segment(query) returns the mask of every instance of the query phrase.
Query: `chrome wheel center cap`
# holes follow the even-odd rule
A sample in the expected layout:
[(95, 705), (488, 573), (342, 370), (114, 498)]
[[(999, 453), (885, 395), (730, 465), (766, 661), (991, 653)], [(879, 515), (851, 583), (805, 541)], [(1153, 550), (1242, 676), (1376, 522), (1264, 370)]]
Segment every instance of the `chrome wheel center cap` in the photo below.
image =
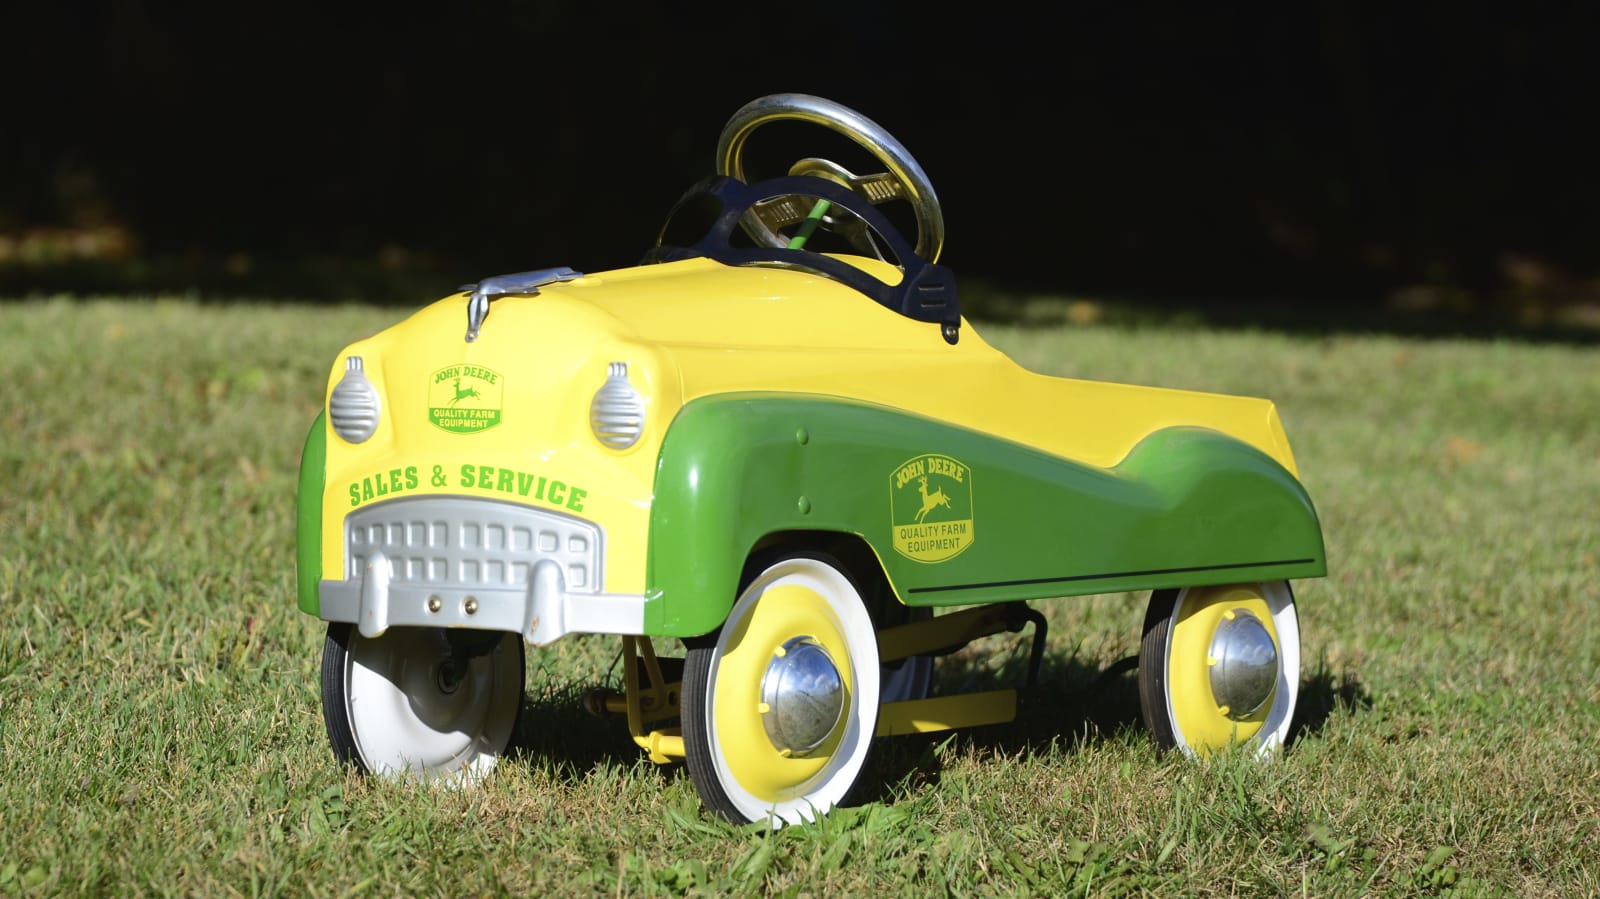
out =
[(1245, 609), (1235, 609), (1225, 614), (1214, 635), (1209, 651), (1210, 677), (1212, 690), (1219, 707), (1230, 720), (1244, 720), (1259, 711), (1272, 697), (1279, 677), (1278, 654), (1270, 632), (1257, 616)]
[(826, 649), (809, 636), (791, 638), (776, 651), (763, 677), (761, 688), (761, 711), (763, 724), (770, 741), (782, 753), (797, 757), (806, 756), (823, 744), (836, 728), (842, 716), (845, 703), (845, 688), (840, 672)]

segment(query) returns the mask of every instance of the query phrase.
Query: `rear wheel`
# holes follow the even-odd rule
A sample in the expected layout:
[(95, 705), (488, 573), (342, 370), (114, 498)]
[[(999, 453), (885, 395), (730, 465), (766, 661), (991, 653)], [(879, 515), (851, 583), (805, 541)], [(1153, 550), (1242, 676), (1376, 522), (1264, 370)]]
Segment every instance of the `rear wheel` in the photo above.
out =
[(376, 638), (365, 638), (349, 623), (329, 623), (323, 654), (322, 690), (325, 724), (335, 756), (367, 773), (391, 777), (415, 776), (424, 780), (455, 779), (471, 784), (486, 776), (509, 747), (523, 703), (524, 651), (520, 634), (397, 627)]
[(713, 811), (734, 824), (768, 820), (774, 827), (812, 820), (844, 801), (863, 770), (878, 719), (880, 672), (874, 626), (857, 586), (834, 558), (819, 553), (791, 552), (771, 557), (757, 568), (714, 640), (688, 650), (681, 713), (687, 766), (702, 800)]
[(1286, 580), (1257, 583), (1161, 590), (1153, 592), (1144, 625), (1139, 664), (1140, 699), (1144, 720), (1158, 743), (1196, 757), (1235, 744), (1247, 744), (1264, 756), (1282, 746), (1291, 722), (1298, 694), (1300, 643), (1298, 623), (1292, 592)]

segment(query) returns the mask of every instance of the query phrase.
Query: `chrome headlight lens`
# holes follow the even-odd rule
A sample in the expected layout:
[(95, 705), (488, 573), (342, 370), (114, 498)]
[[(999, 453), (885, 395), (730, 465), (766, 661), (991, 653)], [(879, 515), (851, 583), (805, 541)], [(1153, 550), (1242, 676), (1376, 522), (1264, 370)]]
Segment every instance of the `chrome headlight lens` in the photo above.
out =
[(375, 432), (380, 418), (380, 402), (378, 392), (365, 375), (361, 356), (348, 356), (346, 373), (332, 391), (329, 402), (329, 418), (335, 433), (349, 443), (358, 444), (368, 440)]

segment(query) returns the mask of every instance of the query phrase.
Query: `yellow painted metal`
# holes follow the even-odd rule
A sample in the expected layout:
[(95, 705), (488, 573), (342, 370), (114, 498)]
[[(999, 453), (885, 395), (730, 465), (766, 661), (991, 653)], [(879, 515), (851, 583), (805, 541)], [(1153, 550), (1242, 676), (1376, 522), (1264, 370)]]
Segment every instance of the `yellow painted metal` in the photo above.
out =
[(959, 728), (1004, 723), (1015, 720), (1018, 695), (1015, 690), (981, 691), (950, 696), (882, 703), (875, 736), (882, 737), (915, 733), (927, 733)]
[[(645, 730), (646, 722), (677, 717), (679, 710), (680, 682), (665, 679), (650, 639), (641, 637), (623, 636), (624, 692), (622, 696), (608, 696), (605, 700), (606, 711), (626, 711), (630, 736), (655, 764), (665, 764), (685, 757), (683, 738), (678, 728)], [(638, 660), (642, 660), (649, 685), (640, 683)]]
[(878, 636), (880, 661), (887, 663), (918, 655), (961, 646), (980, 638), (1008, 630), (1008, 617), (1004, 607), (991, 605), (972, 608), (936, 616), (932, 618), (880, 630)]
[[(622, 697), (606, 697), (605, 706), (608, 711), (626, 711), (630, 733), (637, 737), (644, 733), (644, 723), (678, 716), (681, 682), (666, 680), (650, 640), (642, 637), (623, 636), (624, 673), (624, 693)], [(648, 683), (640, 683), (637, 659), (643, 662)]]
[[(1150, 432), (1176, 424), (1203, 425), (1237, 436), (1296, 470), (1272, 403), (1264, 399), (1054, 377), (1028, 371), (987, 343), (972, 323), (964, 321), (958, 345), (945, 345), (934, 325), (905, 318), (826, 278), (798, 271), (756, 267), (728, 268), (709, 260), (695, 259), (663, 265), (625, 269), (550, 288), (552, 292), (582, 293), (669, 352), (682, 369), (684, 399), (741, 389), (788, 390), (856, 397), (958, 423), (1093, 465), (1111, 467)], [(873, 260), (850, 258), (851, 262), (889, 282), (898, 279), (898, 270)]]
[(1210, 646), (1218, 628), (1227, 617), (1241, 610), (1255, 615), (1266, 629), (1282, 657), (1281, 646), (1269, 605), (1254, 585), (1228, 585), (1208, 588), (1190, 588), (1169, 642), (1167, 682), (1172, 714), (1184, 740), (1200, 755), (1256, 736), (1274, 704), (1271, 698), (1254, 714), (1241, 721), (1229, 719), (1226, 706), (1219, 705), (1211, 688), (1210, 666), (1216, 662), (1209, 657)]
[[(540, 296), (498, 298), (476, 342), (465, 343), (466, 298), (458, 294), (427, 306), (397, 326), (346, 347), (330, 367), (329, 394), (343, 376), (349, 355), (363, 356), (366, 375), (378, 391), (381, 414), (375, 435), (355, 446), (330, 433), (327, 441), (322, 558), (324, 579), (343, 579), (343, 517), (354, 509), (392, 496), (438, 494), (501, 499), (578, 515), (605, 527), (605, 590), (619, 593), (644, 593), (647, 534), (657, 451), (674, 414), (691, 399), (734, 391), (783, 391), (851, 397), (958, 424), (1094, 466), (1112, 467), (1151, 432), (1176, 425), (1211, 427), (1254, 445), (1295, 473), (1294, 460), (1274, 406), (1270, 400), (1046, 376), (1025, 369), (986, 342), (973, 324), (964, 321), (958, 345), (947, 345), (934, 325), (909, 319), (828, 278), (798, 270), (756, 266), (730, 267), (704, 258), (613, 270), (541, 288)], [(430, 403), (438, 404), (441, 373), (463, 364), (494, 372), (501, 418), (494, 426), (470, 433), (451, 433), (430, 420)], [(606, 449), (590, 433), (589, 406), (613, 362), (627, 362), (629, 379), (644, 401), (645, 423), (641, 440), (625, 451)], [(874, 260), (852, 257), (847, 260), (891, 283), (899, 270)], [(562, 484), (554, 501), (536, 485)]]
[[(488, 324), (474, 343), (464, 342), (466, 301), (458, 297), (433, 303), (396, 327), (350, 345), (334, 360), (327, 396), (345, 373), (347, 356), (362, 356), (366, 378), (379, 390), (380, 416), (376, 433), (361, 444), (349, 444), (330, 429), (327, 441), (322, 536), (323, 579), (344, 578), (344, 515), (371, 503), (403, 496), (452, 495), (514, 502), (599, 522), (606, 531), (604, 587), (610, 593), (643, 593), (645, 548), (657, 446), (672, 415), (682, 404), (678, 380), (657, 349), (631, 338), (629, 329), (586, 301), (553, 295), (496, 300)], [(644, 434), (635, 446), (621, 451), (605, 448), (593, 435), (589, 421), (590, 404), (615, 360), (628, 363), (628, 379), (642, 397), (645, 409)], [(430, 420), (430, 405), (439, 403), (436, 376), (460, 365), (492, 372), (499, 394), (467, 401), (501, 413), (498, 424), (472, 433), (453, 433)]]
[(667, 730), (653, 730), (646, 734), (633, 736), (634, 741), (646, 752), (648, 760), (659, 765), (671, 763), (686, 757), (683, 738), (676, 728)]

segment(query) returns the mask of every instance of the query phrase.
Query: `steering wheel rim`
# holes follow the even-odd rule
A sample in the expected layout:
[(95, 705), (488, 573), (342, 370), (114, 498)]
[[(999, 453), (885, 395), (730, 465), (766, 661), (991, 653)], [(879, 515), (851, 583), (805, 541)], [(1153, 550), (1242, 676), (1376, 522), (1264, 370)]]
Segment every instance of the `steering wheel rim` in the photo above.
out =
[[(905, 199), (912, 207), (917, 225), (914, 253), (930, 262), (937, 262), (944, 244), (944, 219), (937, 195), (922, 167), (902, 144), (873, 120), (835, 101), (803, 93), (781, 93), (762, 97), (745, 104), (728, 120), (719, 139), (716, 157), (716, 173), (748, 183), (744, 171), (744, 148), (752, 133), (765, 124), (779, 120), (801, 121), (823, 126), (854, 141), (888, 169), (882, 174), (847, 178), (849, 187), (875, 205), (893, 199)], [(789, 242), (752, 211), (740, 223), (751, 239), (764, 246), (785, 247)]]

